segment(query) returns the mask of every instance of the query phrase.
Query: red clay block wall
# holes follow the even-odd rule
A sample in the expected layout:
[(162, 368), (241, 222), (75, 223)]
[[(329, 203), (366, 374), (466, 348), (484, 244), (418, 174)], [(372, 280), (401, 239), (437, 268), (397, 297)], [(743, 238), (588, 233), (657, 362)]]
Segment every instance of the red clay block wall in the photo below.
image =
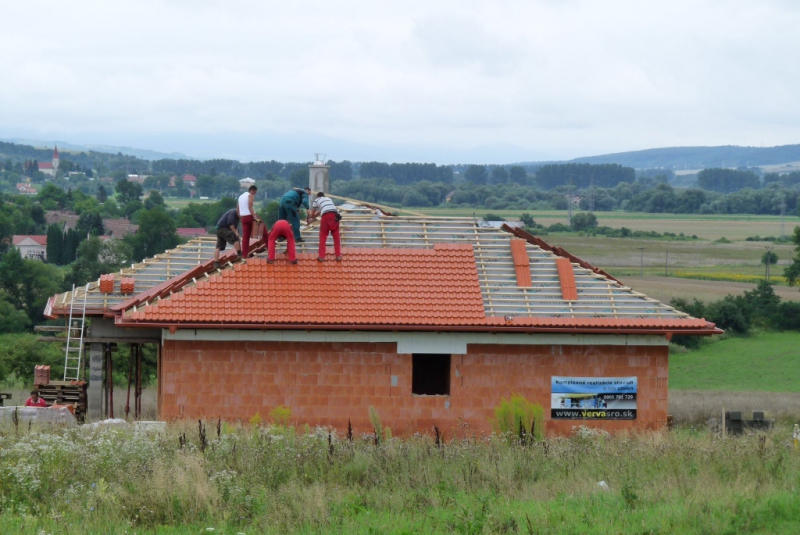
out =
[(522, 346), (469, 345), (467, 355), (452, 355), (450, 396), (411, 396), (412, 356), (395, 353), (396, 344), (345, 343), (164, 341), (160, 374), (161, 398), (159, 404), (160, 418), (216, 418), (249, 420), (257, 413), (266, 421), (271, 410), (280, 405), (291, 407), (293, 422), (300, 424), (332, 426), (345, 431), (349, 417), (356, 432), (371, 432), (368, 407), (375, 406), (383, 422), (397, 436), (418, 431), (428, 433), (436, 425), (450, 434), (490, 432), (494, 407), (503, 399), (517, 393), (542, 405), (549, 420), (551, 375), (574, 376), (638, 377), (637, 419), (633, 421), (611, 421), (547, 420), (547, 434), (569, 434), (574, 426), (585, 424), (611, 431), (625, 429), (659, 429), (665, 425), (667, 412), (668, 347), (664, 346)]

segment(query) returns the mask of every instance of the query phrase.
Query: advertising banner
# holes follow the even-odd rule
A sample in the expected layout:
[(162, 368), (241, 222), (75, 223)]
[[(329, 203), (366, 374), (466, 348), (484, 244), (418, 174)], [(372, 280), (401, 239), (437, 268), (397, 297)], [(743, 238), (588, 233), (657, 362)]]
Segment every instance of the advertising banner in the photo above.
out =
[(551, 419), (636, 420), (637, 377), (568, 377), (552, 376), (551, 381)]

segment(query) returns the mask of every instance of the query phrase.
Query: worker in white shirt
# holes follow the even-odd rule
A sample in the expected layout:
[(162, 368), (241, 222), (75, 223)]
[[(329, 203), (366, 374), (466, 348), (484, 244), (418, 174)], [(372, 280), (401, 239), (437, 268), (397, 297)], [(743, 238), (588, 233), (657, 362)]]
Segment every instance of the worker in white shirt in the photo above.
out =
[(243, 258), (247, 258), (249, 252), (250, 242), (250, 238), (253, 229), (254, 223), (257, 225), (261, 223), (261, 220), (255, 212), (254, 205), (255, 194), (257, 193), (257, 187), (253, 184), (247, 191), (239, 196), (237, 204), (237, 212), (241, 221), (242, 227), (242, 235), (241, 248)]

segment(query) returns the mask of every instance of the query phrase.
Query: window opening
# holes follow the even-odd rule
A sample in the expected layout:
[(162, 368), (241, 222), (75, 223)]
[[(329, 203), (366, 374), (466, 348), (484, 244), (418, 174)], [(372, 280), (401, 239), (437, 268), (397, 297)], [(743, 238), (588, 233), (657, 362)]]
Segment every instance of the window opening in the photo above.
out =
[(412, 395), (450, 395), (450, 381), (451, 355), (433, 354), (412, 354)]

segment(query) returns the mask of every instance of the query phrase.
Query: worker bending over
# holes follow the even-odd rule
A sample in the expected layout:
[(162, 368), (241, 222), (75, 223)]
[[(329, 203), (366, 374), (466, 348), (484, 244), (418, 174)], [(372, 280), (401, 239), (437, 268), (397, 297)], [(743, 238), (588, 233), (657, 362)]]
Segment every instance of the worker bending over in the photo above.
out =
[(338, 262), (342, 260), (339, 224), (341, 217), (333, 201), (322, 192), (318, 192), (311, 208), (307, 222), (309, 222), (319, 216), (321, 216), (319, 234), (318, 261), (324, 261), (326, 253), (326, 243), (328, 234), (332, 235), (334, 244), (335, 258)]
[(269, 233), (268, 244), (268, 263), (274, 263), (276, 256), (276, 241), (278, 237), (285, 237), (287, 244), (287, 252), (290, 263), (297, 264), (295, 244), (295, 239), (290, 224), (285, 220), (278, 220)]
[(300, 189), (302, 188), (293, 188), (281, 197), (279, 208), (279, 219), (288, 221), (291, 225), (293, 231), (294, 237), (297, 242), (303, 242), (300, 232), (299, 208), (303, 205), (308, 211), (309, 207), (309, 196), (311, 192), (310, 188)]
[(219, 257), (220, 251), (224, 251), (227, 244), (232, 244), (240, 259), (242, 255), (240, 243), (240, 239), (238, 231), (239, 217), (236, 209), (232, 209), (225, 212), (216, 225), (216, 229), (217, 241), (214, 256), (214, 267), (219, 269)]

